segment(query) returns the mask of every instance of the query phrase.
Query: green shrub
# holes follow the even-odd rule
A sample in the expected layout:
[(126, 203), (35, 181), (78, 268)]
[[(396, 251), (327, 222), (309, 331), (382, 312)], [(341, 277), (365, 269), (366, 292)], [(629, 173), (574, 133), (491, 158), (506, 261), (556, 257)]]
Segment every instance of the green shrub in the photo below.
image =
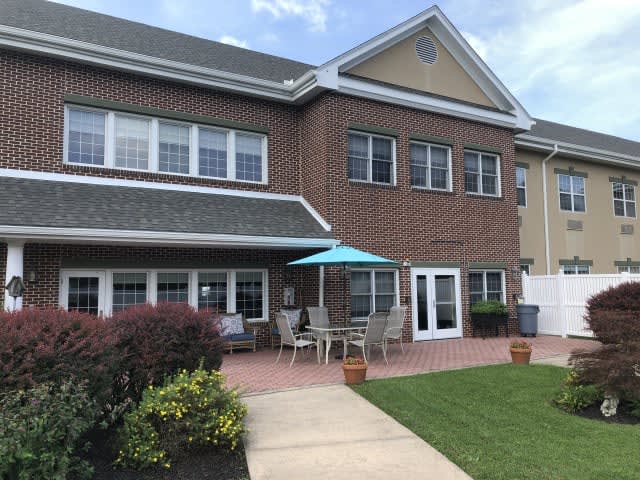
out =
[(569, 413), (575, 413), (593, 404), (602, 397), (602, 392), (594, 385), (584, 385), (580, 383), (580, 376), (575, 370), (571, 370), (568, 374), (563, 383), (562, 389), (553, 402), (560, 408)]
[(631, 400), (630, 403), (630, 412), (632, 415), (640, 418), (640, 400)]
[(472, 305), (471, 310), (471, 314), (489, 314), (501, 316), (508, 316), (508, 310), (507, 306), (503, 303), (499, 301), (495, 300), (490, 300), (488, 301), (479, 301)]
[(175, 460), (182, 454), (191, 449), (212, 446), (231, 450), (235, 449), (244, 430), (243, 419), (246, 413), (246, 407), (237, 399), (237, 392), (224, 388), (225, 376), (219, 372), (200, 369), (188, 374), (186, 369), (166, 381), (163, 387), (149, 386), (143, 393), (142, 400), (134, 410), (125, 415), (124, 424), (121, 431), (121, 449), (115, 464), (128, 467), (142, 468), (160, 464), (169, 469), (171, 460)]
[(94, 401), (90, 399), (85, 382), (65, 381), (59, 385), (46, 383), (24, 390), (16, 390), (0, 394), (0, 478), (8, 480), (27, 480), (36, 479), (63, 480), (69, 476), (76, 478), (91, 478), (92, 470), (88, 463), (76, 457), (75, 454), (88, 445), (83, 445), (82, 438), (94, 425), (98, 414), (98, 408)]

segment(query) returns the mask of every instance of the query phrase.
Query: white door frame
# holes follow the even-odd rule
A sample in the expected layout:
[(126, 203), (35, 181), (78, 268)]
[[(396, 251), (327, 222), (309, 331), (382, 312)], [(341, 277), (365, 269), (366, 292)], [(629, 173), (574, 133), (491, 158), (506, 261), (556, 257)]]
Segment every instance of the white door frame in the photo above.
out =
[(106, 282), (106, 271), (77, 270), (62, 270), (60, 273), (59, 304), (60, 308), (68, 309), (68, 299), (69, 277), (98, 278), (99, 282), (98, 309), (98, 314), (101, 316), (105, 314)]
[[(413, 337), (413, 341), (419, 341), (436, 339), (459, 338), (463, 336), (462, 323), (461, 292), (460, 269), (456, 268), (411, 268), (411, 275), (412, 318)], [(437, 329), (437, 317), (435, 305), (435, 277), (438, 275), (450, 275), (454, 277), (455, 287), (456, 311), (456, 328), (450, 329)], [(427, 299), (428, 303), (427, 307), (429, 326), (428, 330), (418, 330), (418, 302), (417, 279), (419, 275), (425, 276), (427, 281)]]

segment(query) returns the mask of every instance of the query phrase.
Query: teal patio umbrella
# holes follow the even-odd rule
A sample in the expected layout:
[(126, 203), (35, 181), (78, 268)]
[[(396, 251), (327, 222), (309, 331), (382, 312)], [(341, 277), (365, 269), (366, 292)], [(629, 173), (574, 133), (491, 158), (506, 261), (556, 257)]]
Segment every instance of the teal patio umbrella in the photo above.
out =
[(294, 261), (288, 263), (288, 265), (309, 266), (341, 266), (343, 269), (343, 312), (346, 322), (346, 267), (390, 266), (397, 266), (397, 262), (348, 246), (337, 246), (337, 247)]

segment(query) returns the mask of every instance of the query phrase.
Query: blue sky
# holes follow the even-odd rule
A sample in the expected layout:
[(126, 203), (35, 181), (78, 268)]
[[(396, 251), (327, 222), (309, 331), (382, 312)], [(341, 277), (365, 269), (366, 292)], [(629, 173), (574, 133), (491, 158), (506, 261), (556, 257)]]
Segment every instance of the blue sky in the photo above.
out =
[[(640, 0), (588, 0), (580, 1), (558, 0), (442, 0), (438, 5), (497, 75), (533, 116), (620, 136), (640, 141)], [(411, 0), (57, 0), (63, 3), (186, 33), (318, 65), (326, 61), (428, 8), (433, 3)]]

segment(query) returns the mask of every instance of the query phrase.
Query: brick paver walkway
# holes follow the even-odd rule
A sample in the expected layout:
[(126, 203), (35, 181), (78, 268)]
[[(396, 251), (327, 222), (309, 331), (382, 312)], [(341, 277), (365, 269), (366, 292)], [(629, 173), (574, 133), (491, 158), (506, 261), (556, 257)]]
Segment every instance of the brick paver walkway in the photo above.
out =
[[(389, 366), (385, 365), (380, 348), (373, 347), (366, 378), (378, 378), (407, 375), (425, 372), (510, 362), (509, 343), (513, 338), (500, 337), (483, 339), (479, 338), (469, 338), (412, 343), (405, 345), (405, 355), (401, 353), (399, 345), (391, 345), (388, 352)], [(238, 351), (224, 356), (222, 370), (228, 377), (228, 385), (238, 387), (242, 393), (248, 393), (275, 390), (312, 385), (342, 383), (344, 380), (340, 361), (333, 358), (335, 353), (340, 353), (342, 344), (338, 350), (331, 350), (329, 364), (317, 364), (315, 350), (303, 355), (299, 351), (292, 369), (288, 367), (293, 351), (288, 349), (284, 351), (278, 364), (274, 364), (278, 351), (265, 348), (258, 352)], [(596, 345), (593, 341), (578, 339), (567, 339), (551, 336), (540, 336), (528, 339), (533, 345), (532, 359), (537, 359), (567, 354), (575, 349), (584, 348), (592, 348)]]

